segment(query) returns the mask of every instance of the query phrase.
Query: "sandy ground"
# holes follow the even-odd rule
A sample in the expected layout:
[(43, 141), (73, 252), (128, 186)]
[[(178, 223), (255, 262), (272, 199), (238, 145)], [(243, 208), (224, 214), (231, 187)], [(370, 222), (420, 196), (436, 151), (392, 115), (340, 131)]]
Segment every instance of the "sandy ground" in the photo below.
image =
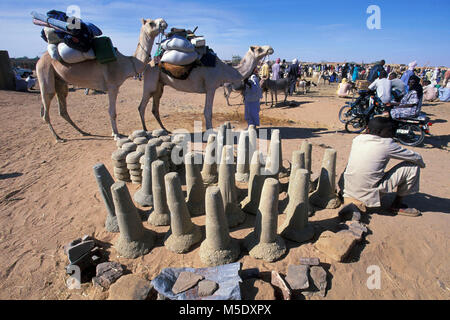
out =
[[(54, 99), (50, 113), (55, 130), (69, 141), (57, 144), (40, 116), (40, 97), (38, 93), (23, 93), (0, 91), (0, 299), (106, 299), (109, 293), (94, 289), (90, 283), (83, 284), (82, 289), (70, 291), (65, 284), (67, 259), (63, 252), (63, 246), (72, 240), (88, 234), (105, 243), (110, 260), (121, 262), (130, 271), (150, 281), (165, 267), (203, 267), (198, 255), (199, 247), (184, 255), (178, 255), (165, 249), (161, 241), (168, 227), (153, 228), (145, 222), (145, 227), (158, 232), (158, 245), (148, 254), (135, 260), (118, 257), (113, 245), (118, 235), (106, 232), (104, 228), (106, 213), (92, 170), (94, 164), (101, 162), (112, 172), (111, 154), (116, 148), (111, 134), (106, 95), (84, 95), (83, 90), (69, 93), (68, 109), (73, 120), (83, 129), (98, 136), (82, 137), (58, 115), (57, 106)], [(392, 216), (382, 210), (363, 217), (370, 231), (364, 242), (353, 249), (350, 260), (339, 264), (314, 248), (314, 241), (301, 245), (287, 241), (288, 253), (276, 263), (266, 263), (253, 259), (244, 251), (239, 259), (243, 269), (256, 267), (265, 273), (276, 270), (285, 276), (289, 264), (297, 264), (300, 257), (319, 257), (327, 269), (330, 282), (326, 299), (450, 299), (449, 249), (450, 177), (450, 156), (448, 151), (450, 103), (426, 103), (422, 109), (429, 114), (434, 123), (431, 129), (433, 137), (427, 137), (424, 146), (412, 149), (422, 154), (428, 167), (422, 171), (420, 193), (408, 198), (408, 203), (423, 211), (423, 216), (416, 218)], [(281, 128), (284, 163), (286, 167), (293, 151), (298, 149), (305, 138), (313, 144), (313, 173), (319, 172), (325, 146), (337, 149), (337, 175), (344, 170), (354, 135), (345, 133), (336, 116), (345, 99), (335, 97), (336, 86), (320, 85), (307, 94), (287, 98), (297, 104), (269, 109), (262, 104), (262, 127)], [(203, 120), (204, 95), (180, 93), (166, 87), (161, 106), (162, 118), (168, 129), (173, 130), (182, 126), (193, 131), (193, 120)], [(128, 134), (141, 127), (137, 110), (141, 98), (142, 82), (128, 80), (121, 89), (118, 100), (118, 126), (121, 133)], [(235, 128), (246, 128), (240, 97), (233, 94), (231, 107), (227, 106), (220, 87), (214, 105), (214, 126), (230, 119)], [(338, 210), (320, 210), (310, 219), (324, 230), (336, 228)], [(367, 270), (372, 265), (379, 266), (381, 273), (381, 289), (371, 291), (365, 283), (370, 275)], [(253, 230), (254, 216), (249, 216), (244, 224), (231, 230), (231, 236), (241, 239)], [(158, 128), (148, 107), (147, 123), (150, 129)], [(196, 223), (204, 227), (204, 216), (192, 219)], [(136, 186), (129, 184), (131, 195), (137, 190)], [(279, 225), (285, 219), (284, 215), (279, 215)], [(315, 295), (306, 299), (324, 299)]]

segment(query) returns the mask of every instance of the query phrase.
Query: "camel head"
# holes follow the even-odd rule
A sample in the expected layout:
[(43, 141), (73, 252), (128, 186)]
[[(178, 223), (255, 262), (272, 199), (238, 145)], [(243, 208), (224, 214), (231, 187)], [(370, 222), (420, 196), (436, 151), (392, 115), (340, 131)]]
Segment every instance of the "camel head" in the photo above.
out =
[(239, 65), (234, 68), (240, 73), (243, 78), (246, 78), (250, 76), (261, 59), (263, 59), (265, 56), (273, 54), (274, 52), (273, 48), (269, 46), (251, 46), (250, 48), (242, 60), (241, 60)]
[(272, 55), (274, 52), (273, 48), (270, 46), (266, 46), (251, 46), (249, 50), (252, 54), (254, 57), (256, 61), (258, 61), (265, 57), (267, 55)]
[(154, 20), (150, 19), (142, 19), (142, 26), (141, 30), (149, 37), (153, 39), (160, 33), (162, 33), (168, 26), (168, 25), (164, 19), (160, 18)]

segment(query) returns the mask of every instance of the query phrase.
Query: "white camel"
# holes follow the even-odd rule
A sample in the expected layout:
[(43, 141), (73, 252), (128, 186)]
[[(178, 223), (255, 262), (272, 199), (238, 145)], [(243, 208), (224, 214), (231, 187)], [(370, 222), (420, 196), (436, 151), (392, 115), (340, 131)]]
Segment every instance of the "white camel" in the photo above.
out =
[(108, 92), (109, 104), (109, 113), (112, 129), (112, 134), (116, 140), (123, 136), (118, 133), (116, 121), (116, 102), (119, 88), (124, 82), (128, 78), (143, 72), (150, 59), (150, 55), (155, 38), (167, 28), (167, 23), (162, 19), (150, 20), (152, 19), (142, 19), (142, 25), (137, 48), (133, 56), (125, 56), (117, 51), (117, 60), (113, 62), (105, 64), (101, 64), (95, 60), (90, 60), (74, 64), (63, 63), (53, 59), (46, 52), (38, 61), (36, 67), (37, 76), (39, 80), (41, 95), (43, 106), (41, 110), (41, 115), (44, 121), (48, 124), (51, 131), (58, 142), (66, 141), (57, 135), (50, 122), (49, 112), (50, 104), (56, 93), (59, 109), (59, 114), (80, 133), (85, 136), (90, 134), (83, 131), (74, 124), (67, 112), (67, 107), (66, 100), (68, 93), (68, 83), (81, 87), (94, 89)]
[(143, 129), (147, 130), (145, 123), (145, 110), (150, 98), (153, 97), (153, 105), (152, 112), (155, 118), (163, 129), (165, 128), (161, 121), (159, 113), (159, 105), (164, 86), (168, 85), (177, 90), (192, 93), (202, 93), (206, 95), (204, 110), (204, 115), (207, 129), (212, 128), (212, 113), (214, 97), (216, 89), (225, 83), (232, 83), (237, 84), (252, 74), (259, 61), (267, 55), (271, 55), (274, 51), (272, 47), (268, 46), (251, 46), (250, 48), (238, 66), (233, 67), (223, 62), (217, 57), (215, 67), (210, 67), (200, 66), (193, 68), (191, 72), (186, 80), (178, 80), (162, 72), (158, 66), (149, 67), (145, 70), (144, 75), (143, 97), (138, 109), (140, 114)]

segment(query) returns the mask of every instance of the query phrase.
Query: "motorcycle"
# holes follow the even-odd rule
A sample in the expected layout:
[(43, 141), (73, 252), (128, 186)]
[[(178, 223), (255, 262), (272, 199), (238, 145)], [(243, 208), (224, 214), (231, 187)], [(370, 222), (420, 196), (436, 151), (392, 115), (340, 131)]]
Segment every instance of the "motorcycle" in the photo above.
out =
[[(392, 105), (388, 104), (383, 104), (381, 100), (377, 97), (374, 91), (368, 91), (364, 90), (359, 92), (361, 96), (353, 103), (342, 107), (339, 113), (339, 118), (341, 121), (345, 120), (345, 130), (350, 133), (359, 133), (366, 129), (370, 119), (377, 115), (380, 115), (387, 111), (390, 111)], [(394, 127), (394, 139), (407, 146), (417, 146), (423, 143), (426, 134), (430, 134), (429, 128), (432, 124), (429, 120), (425, 113), (420, 113), (418, 116), (414, 117), (398, 119), (391, 119)]]

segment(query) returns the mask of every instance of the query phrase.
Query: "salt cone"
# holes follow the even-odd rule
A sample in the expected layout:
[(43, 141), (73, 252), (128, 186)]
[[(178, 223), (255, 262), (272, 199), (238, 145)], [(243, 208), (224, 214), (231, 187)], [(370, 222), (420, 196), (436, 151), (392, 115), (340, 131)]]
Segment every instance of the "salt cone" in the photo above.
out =
[(187, 202), (186, 200), (187, 207), (190, 213), (191, 217), (196, 216), (203, 215), (205, 212), (205, 193), (206, 191), (203, 182), (202, 176), (200, 170), (200, 166), (202, 162), (202, 157), (200, 153), (191, 153), (186, 154), (185, 161), (186, 175), (187, 197)]
[(314, 235), (314, 230), (311, 225), (308, 224), (308, 213), (309, 209), (308, 196), (310, 173), (305, 169), (298, 168), (291, 179), (290, 184), (292, 184), (291, 194), (289, 198), (289, 203), (285, 211), (286, 215), (284, 222), (280, 227), (279, 232), (284, 238), (301, 243), (310, 240)]
[(111, 190), (117, 217), (120, 233), (119, 237), (115, 245), (115, 247), (119, 254), (127, 258), (135, 258), (146, 254), (151, 251), (154, 245), (155, 234), (150, 230), (145, 229), (143, 226), (137, 210), (133, 203), (127, 187), (124, 182), (117, 182), (112, 185)]
[(228, 224), (231, 228), (243, 223), (246, 217), (245, 213), (241, 210), (240, 206), (237, 202), (237, 192), (235, 182), (235, 167), (234, 162), (233, 147), (227, 145), (223, 147), (222, 158), (219, 171), (219, 179), (218, 183), (223, 200), (224, 206), (224, 210), (228, 220)]
[(206, 238), (201, 244), (199, 253), (201, 261), (208, 266), (216, 266), (231, 263), (236, 261), (240, 253), (240, 248), (237, 240), (230, 237), (227, 219), (224, 210), (222, 196), (218, 187), (212, 186), (206, 190)]
[(201, 173), (203, 181), (206, 185), (210, 185), (216, 183), (218, 179), (217, 164), (216, 156), (217, 150), (217, 146), (216, 135), (209, 135), (207, 144), (205, 152), (205, 159), (203, 164), (203, 168)]
[(248, 196), (241, 202), (241, 206), (244, 212), (255, 215), (257, 214), (260, 201), (261, 194), (264, 182), (267, 177), (261, 170), (261, 156), (262, 156), (260, 151), (254, 152), (250, 166), (250, 175), (248, 187)]
[(256, 219), (254, 232), (248, 235), (245, 240), (244, 243), (251, 256), (257, 259), (261, 259), (265, 261), (272, 262), (280, 258), (286, 251), (286, 247), (283, 239), (277, 235), (278, 200), (279, 190), (279, 184), (277, 179), (273, 178), (267, 178), (264, 185), (261, 197), (261, 201)]
[(202, 236), (200, 229), (198, 226), (192, 223), (188, 209), (184, 198), (178, 173), (168, 173), (165, 177), (165, 182), (167, 201), (169, 207), (170, 213), (171, 228), (167, 234), (164, 243), (167, 249), (177, 253), (186, 253), (190, 248), (201, 240)]
[(326, 149), (324, 155), (321, 171), (319, 178), (317, 189), (311, 194), (310, 199), (310, 203), (317, 207), (325, 209), (334, 209), (339, 207), (341, 203), (336, 193), (335, 179), (336, 175), (336, 151), (333, 149)]
[(156, 145), (154, 142), (149, 142), (145, 148), (144, 160), (144, 164), (142, 176), (142, 185), (140, 189), (134, 194), (134, 199), (137, 204), (144, 207), (148, 207), (153, 205), (152, 186), (152, 180), (151, 165), (153, 161), (157, 160)]
[(249, 178), (249, 161), (250, 163), (249, 154), (249, 136), (248, 131), (241, 131), (239, 139), (237, 155), (237, 171), (235, 176), (236, 180), (240, 182), (248, 182)]
[(105, 223), (105, 227), (108, 232), (112, 232), (116, 233), (119, 232), (119, 228), (116, 217), (114, 204), (111, 192), (111, 186), (115, 183), (112, 177), (106, 168), (104, 164), (99, 163), (93, 166), (94, 175), (96, 179), (99, 189), (101, 195), (107, 210), (107, 215)]
[(166, 173), (165, 169), (165, 165), (163, 161), (157, 160), (152, 163), (152, 183), (153, 205), (153, 211), (150, 215), (148, 219), (148, 223), (155, 226), (165, 226), (170, 225), (170, 211), (167, 202), (166, 192), (165, 185), (164, 177)]

